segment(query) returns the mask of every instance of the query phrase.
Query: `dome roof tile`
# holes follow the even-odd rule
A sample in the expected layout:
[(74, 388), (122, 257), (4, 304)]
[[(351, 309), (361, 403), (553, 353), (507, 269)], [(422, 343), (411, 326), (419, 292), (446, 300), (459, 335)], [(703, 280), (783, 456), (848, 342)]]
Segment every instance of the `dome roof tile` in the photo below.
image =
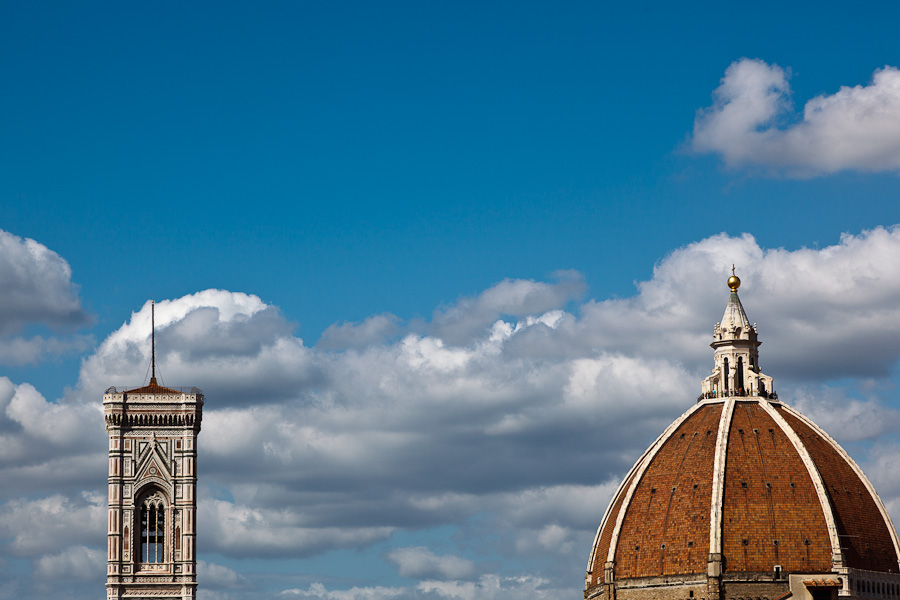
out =
[(723, 503), (722, 552), (726, 559), (725, 570), (739, 572), (770, 572), (776, 564), (789, 572), (827, 572), (831, 569), (832, 550), (826, 522), (812, 479), (801, 457), (784, 431), (757, 401), (736, 403), (728, 440)]
[[(830, 572), (834, 554), (843, 553), (847, 566), (860, 569), (898, 573), (898, 552), (892, 525), (866, 477), (837, 444), (787, 406), (761, 398), (738, 398), (724, 441), (723, 491), (718, 508), (712, 506), (715, 454), (719, 442), (717, 434), (725, 400), (704, 401), (691, 409), (639, 462), (615, 496), (597, 535), (590, 570), (599, 577), (611, 558), (616, 579), (706, 573), (712, 530), (719, 526), (725, 572), (771, 572), (776, 564), (788, 572)], [(775, 411), (796, 435), (815, 467), (812, 475), (781, 424), (768, 411)], [(820, 473), (827, 496), (826, 506), (821, 502), (812, 476)], [(827, 522), (834, 521), (840, 548), (833, 548)], [(709, 516), (714, 513), (722, 515), (721, 525)]]
[(782, 406), (779, 411), (800, 436), (815, 462), (824, 482), (829, 501), (833, 508), (835, 522), (845, 563), (850, 567), (867, 570), (897, 573), (899, 570), (896, 532), (884, 507), (867, 478), (842, 448), (823, 431), (797, 412)]

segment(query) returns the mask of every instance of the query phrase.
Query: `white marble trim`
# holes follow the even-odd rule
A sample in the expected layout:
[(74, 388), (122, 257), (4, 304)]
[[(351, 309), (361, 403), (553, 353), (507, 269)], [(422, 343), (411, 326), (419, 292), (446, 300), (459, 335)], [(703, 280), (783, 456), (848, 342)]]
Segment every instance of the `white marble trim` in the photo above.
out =
[(716, 441), (716, 447), (713, 468), (713, 474), (711, 496), (709, 554), (721, 554), (721, 538), (723, 514), (722, 508), (723, 504), (725, 468), (729, 432), (735, 406), (735, 397), (729, 397), (725, 402), (719, 422)]

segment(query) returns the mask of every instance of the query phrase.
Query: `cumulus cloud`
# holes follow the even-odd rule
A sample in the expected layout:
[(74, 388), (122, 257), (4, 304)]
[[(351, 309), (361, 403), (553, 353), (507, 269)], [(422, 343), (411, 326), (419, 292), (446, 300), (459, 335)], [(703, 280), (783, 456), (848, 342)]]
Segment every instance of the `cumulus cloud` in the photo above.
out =
[(801, 388), (794, 394), (795, 400), (794, 406), (825, 430), (831, 432), (833, 437), (838, 437), (844, 442), (852, 442), (875, 439), (900, 429), (900, 410), (887, 405), (878, 395), (863, 399), (849, 397), (841, 388)]
[(42, 326), (58, 332), (75, 329), (89, 324), (92, 319), (80, 304), (77, 287), (72, 283), (70, 266), (61, 256), (34, 240), (19, 237), (0, 229), (0, 289), (4, 290), (0, 298), (0, 365), (20, 366), (37, 364), (49, 358), (56, 358), (85, 351), (94, 343), (90, 336), (66, 334), (55, 336), (38, 335), (24, 336), (16, 335), (29, 326)]
[(474, 562), (457, 556), (449, 555), (438, 556), (425, 546), (396, 548), (387, 554), (387, 558), (397, 566), (399, 574), (404, 577), (434, 579), (465, 579), (474, 572)]
[(505, 577), (497, 575), (484, 575), (477, 582), (443, 581), (426, 581), (419, 584), (418, 590), (429, 597), (458, 600), (498, 600), (502, 598), (516, 597), (531, 598), (538, 600), (559, 598), (572, 596), (575, 590), (554, 588), (549, 580), (539, 577), (528, 575)]
[(197, 560), (197, 568), (198, 586), (215, 590), (230, 589), (241, 589), (249, 587), (248, 579), (233, 569), (226, 566), (202, 560)]
[(39, 558), (36, 564), (36, 573), (39, 577), (58, 579), (70, 579), (88, 581), (95, 580), (105, 574), (106, 568), (106, 554), (101, 550), (80, 545), (66, 548), (57, 554), (46, 555)]
[(0, 289), (4, 290), (0, 298), (0, 337), (22, 330), (28, 324), (42, 324), (52, 327), (78, 327), (90, 323), (90, 317), (83, 309), (77, 294), (77, 289), (71, 281), (71, 269), (68, 263), (59, 255), (33, 239), (19, 237), (0, 229)]
[[(298, 388), (315, 382), (317, 375), (310, 359), (310, 353), (301, 340), (292, 336), (294, 325), (286, 321), (276, 307), (265, 304), (258, 296), (212, 289), (171, 300), (156, 303), (157, 374), (162, 383), (178, 387), (190, 387), (200, 384), (205, 391), (216, 396), (220, 406), (238, 398), (268, 399), (293, 395)], [(151, 308), (149, 301), (124, 324), (107, 338), (83, 364), (75, 396), (81, 401), (96, 400), (108, 386), (137, 387), (147, 378), (150, 364)]]
[(505, 494), (496, 499), (496, 513), (514, 529), (524, 530), (528, 529), (543, 530), (548, 526), (563, 527), (569, 530), (581, 529), (595, 525), (597, 506), (606, 504), (619, 485), (620, 481), (616, 478), (596, 485), (563, 485), (535, 487)]
[[(102, 470), (106, 445), (101, 409), (97, 403), (48, 402), (30, 383), (15, 384), (6, 377), (0, 377), (0, 480), (15, 483), (5, 487), (8, 492), (24, 493), (73, 492), (84, 488), (85, 474)], [(92, 488), (100, 486), (101, 482), (93, 482)]]
[(900, 70), (890, 65), (875, 71), (870, 85), (843, 86), (835, 94), (818, 96), (806, 102), (801, 116), (793, 114), (789, 81), (790, 72), (760, 60), (744, 58), (731, 64), (715, 92), (713, 105), (698, 112), (694, 124), (692, 147), (695, 152), (721, 154), (729, 167), (762, 166), (797, 176), (813, 176), (848, 170), (865, 172), (900, 171)]
[[(101, 416), (96, 407), (84, 405), (72, 406), (49, 402), (31, 385), (26, 383), (14, 387), (15, 391), (7, 404), (5, 413), (10, 422), (17, 425), (21, 433), (33, 439), (59, 447), (65, 447), (78, 444), (83, 439), (85, 431), (100, 432), (96, 422)], [(15, 458), (20, 461), (26, 457), (19, 456)]]
[[(106, 530), (106, 514), (107, 498), (99, 494), (86, 492), (78, 496), (71, 497), (58, 494), (35, 499), (21, 497), (11, 499), (0, 506), (0, 538), (9, 540), (7, 549), (14, 556), (37, 556), (58, 551), (61, 546), (78, 546), (89, 542), (92, 547), (105, 546)], [(47, 560), (56, 561), (51, 555)]]
[(76, 354), (86, 351), (94, 342), (93, 336), (81, 335), (58, 337), (47, 337), (38, 335), (29, 338), (19, 337), (10, 337), (0, 341), (0, 364), (13, 366), (34, 365), (48, 358), (57, 358), (68, 355)]
[(819, 249), (762, 249), (749, 233), (736, 238), (720, 234), (675, 250), (655, 267), (652, 280), (639, 283), (639, 292), (635, 297), (587, 303), (582, 310), (581, 327), (573, 329), (571, 335), (556, 344), (570, 352), (583, 352), (585, 346), (613, 347), (628, 355), (664, 358), (681, 362), (691, 370), (709, 368), (711, 324), (720, 319), (728, 291), (724, 283), (734, 262), (743, 283), (740, 294), (750, 320), (758, 323), (762, 345), (760, 356), (762, 368), (783, 381), (833, 381), (848, 377), (887, 377), (900, 356), (900, 309), (894, 300), (900, 292), (900, 265), (893, 258), (900, 249), (900, 228), (894, 227), (842, 235), (838, 243)]
[(206, 538), (204, 542), (219, 552), (233, 556), (307, 556), (337, 548), (365, 546), (388, 537), (393, 529), (388, 527), (314, 527), (304, 526), (305, 515), (300, 511), (286, 507), (278, 509), (260, 509), (220, 500), (201, 501), (198, 511), (198, 519), (203, 525)]
[(399, 600), (498, 600), (513, 597), (530, 598), (536, 600), (547, 600), (573, 596), (578, 593), (578, 589), (562, 589), (555, 587), (546, 579), (529, 575), (515, 576), (484, 575), (477, 581), (453, 581), (430, 580), (424, 581), (413, 587), (355, 587), (345, 590), (330, 590), (320, 583), (313, 583), (306, 589), (295, 588), (283, 591), (280, 597), (289, 598), (313, 598), (321, 600), (346, 600), (395, 598)]
[(316, 346), (325, 350), (337, 350), (360, 349), (370, 345), (389, 341), (402, 331), (402, 321), (395, 315), (388, 313), (370, 316), (361, 323), (346, 322), (329, 326), (323, 333)]
[(900, 478), (896, 477), (900, 469), (900, 441), (895, 437), (891, 439), (884, 439), (874, 444), (868, 455), (866, 460), (862, 462), (861, 466), (866, 474), (870, 479), (887, 507), (895, 527), (900, 521)]
[[(337, 590), (305, 580), (286, 584), (285, 597), (489, 598), (515, 596), (550, 599), (576, 593), (590, 541), (619, 478), (653, 439), (696, 398), (701, 380), (712, 367), (711, 335), (729, 297), (725, 283), (734, 262), (743, 281), (740, 294), (751, 321), (759, 322), (762, 368), (775, 378), (780, 397), (804, 410), (842, 441), (863, 441), (884, 452), (868, 461), (880, 481), (895, 466), (896, 448), (888, 444), (898, 420), (889, 382), (900, 357), (900, 264), (891, 259), (900, 252), (900, 227), (844, 235), (836, 244), (820, 249), (765, 249), (751, 236), (718, 235), (678, 248), (662, 259), (632, 297), (581, 301), (585, 284), (577, 274), (560, 274), (551, 281), (508, 280), (436, 311), (431, 322), (407, 323), (391, 315), (377, 315), (359, 324), (338, 324), (313, 347), (306, 346), (278, 309), (253, 295), (211, 289), (156, 304), (159, 371), (170, 385), (198, 385), (207, 393), (200, 443), (200, 550), (230, 561), (263, 556), (286, 560), (372, 546), (405, 577), (419, 580), (407, 587), (359, 587)], [(140, 385), (149, 365), (150, 304), (133, 314), (83, 361), (79, 382), (61, 402), (47, 402), (33, 386), (0, 378), (0, 476), (18, 487), (0, 495), (0, 553), (32, 560), (36, 570), (63, 560), (59, 548), (102, 548), (104, 528), (105, 434), (98, 401), (108, 385)], [(260, 597), (259, 583), (230, 565), (206, 566), (224, 585), (206, 596), (219, 598)], [(404, 533), (450, 527), (457, 537), (437, 550), (401, 540)], [(516, 557), (525, 578), (498, 567), (496, 556)], [(886, 502), (895, 507), (900, 491), (886, 483)], [(55, 527), (67, 532), (55, 540)]]
[(307, 590), (295, 588), (285, 590), (281, 592), (280, 597), (289, 598), (313, 598), (323, 600), (380, 600), (386, 598), (409, 598), (409, 590), (399, 587), (355, 587), (344, 590), (328, 590), (321, 582), (311, 583)]
[(581, 273), (565, 270), (554, 273), (555, 281), (551, 283), (508, 279), (497, 284), (474, 297), (461, 297), (453, 305), (437, 309), (434, 313), (430, 329), (436, 336), (452, 344), (460, 344), (471, 340), (473, 335), (479, 336), (500, 317), (524, 317), (541, 313), (564, 306), (570, 301), (582, 296), (586, 289)]

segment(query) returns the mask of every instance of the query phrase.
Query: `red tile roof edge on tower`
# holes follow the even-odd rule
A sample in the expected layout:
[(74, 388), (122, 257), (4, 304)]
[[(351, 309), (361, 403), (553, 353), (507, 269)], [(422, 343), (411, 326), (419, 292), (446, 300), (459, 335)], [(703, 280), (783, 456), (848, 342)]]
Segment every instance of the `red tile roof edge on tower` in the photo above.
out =
[(180, 391), (170, 388), (158, 385), (154, 377), (153, 377), (148, 385), (138, 388), (128, 390), (124, 393), (133, 394), (181, 394)]

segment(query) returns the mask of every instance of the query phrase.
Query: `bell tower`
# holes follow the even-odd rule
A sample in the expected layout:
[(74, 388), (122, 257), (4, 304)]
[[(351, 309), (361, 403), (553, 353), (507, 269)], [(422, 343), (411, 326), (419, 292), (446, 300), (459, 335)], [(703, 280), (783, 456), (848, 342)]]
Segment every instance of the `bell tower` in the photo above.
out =
[(200, 430), (204, 397), (199, 388), (177, 389), (159, 385), (155, 374), (155, 305), (151, 303), (151, 377), (148, 385), (130, 389), (110, 387), (104, 394), (103, 401), (106, 428), (109, 435), (107, 600), (150, 597), (187, 600), (196, 598), (196, 525), (197, 437)]

